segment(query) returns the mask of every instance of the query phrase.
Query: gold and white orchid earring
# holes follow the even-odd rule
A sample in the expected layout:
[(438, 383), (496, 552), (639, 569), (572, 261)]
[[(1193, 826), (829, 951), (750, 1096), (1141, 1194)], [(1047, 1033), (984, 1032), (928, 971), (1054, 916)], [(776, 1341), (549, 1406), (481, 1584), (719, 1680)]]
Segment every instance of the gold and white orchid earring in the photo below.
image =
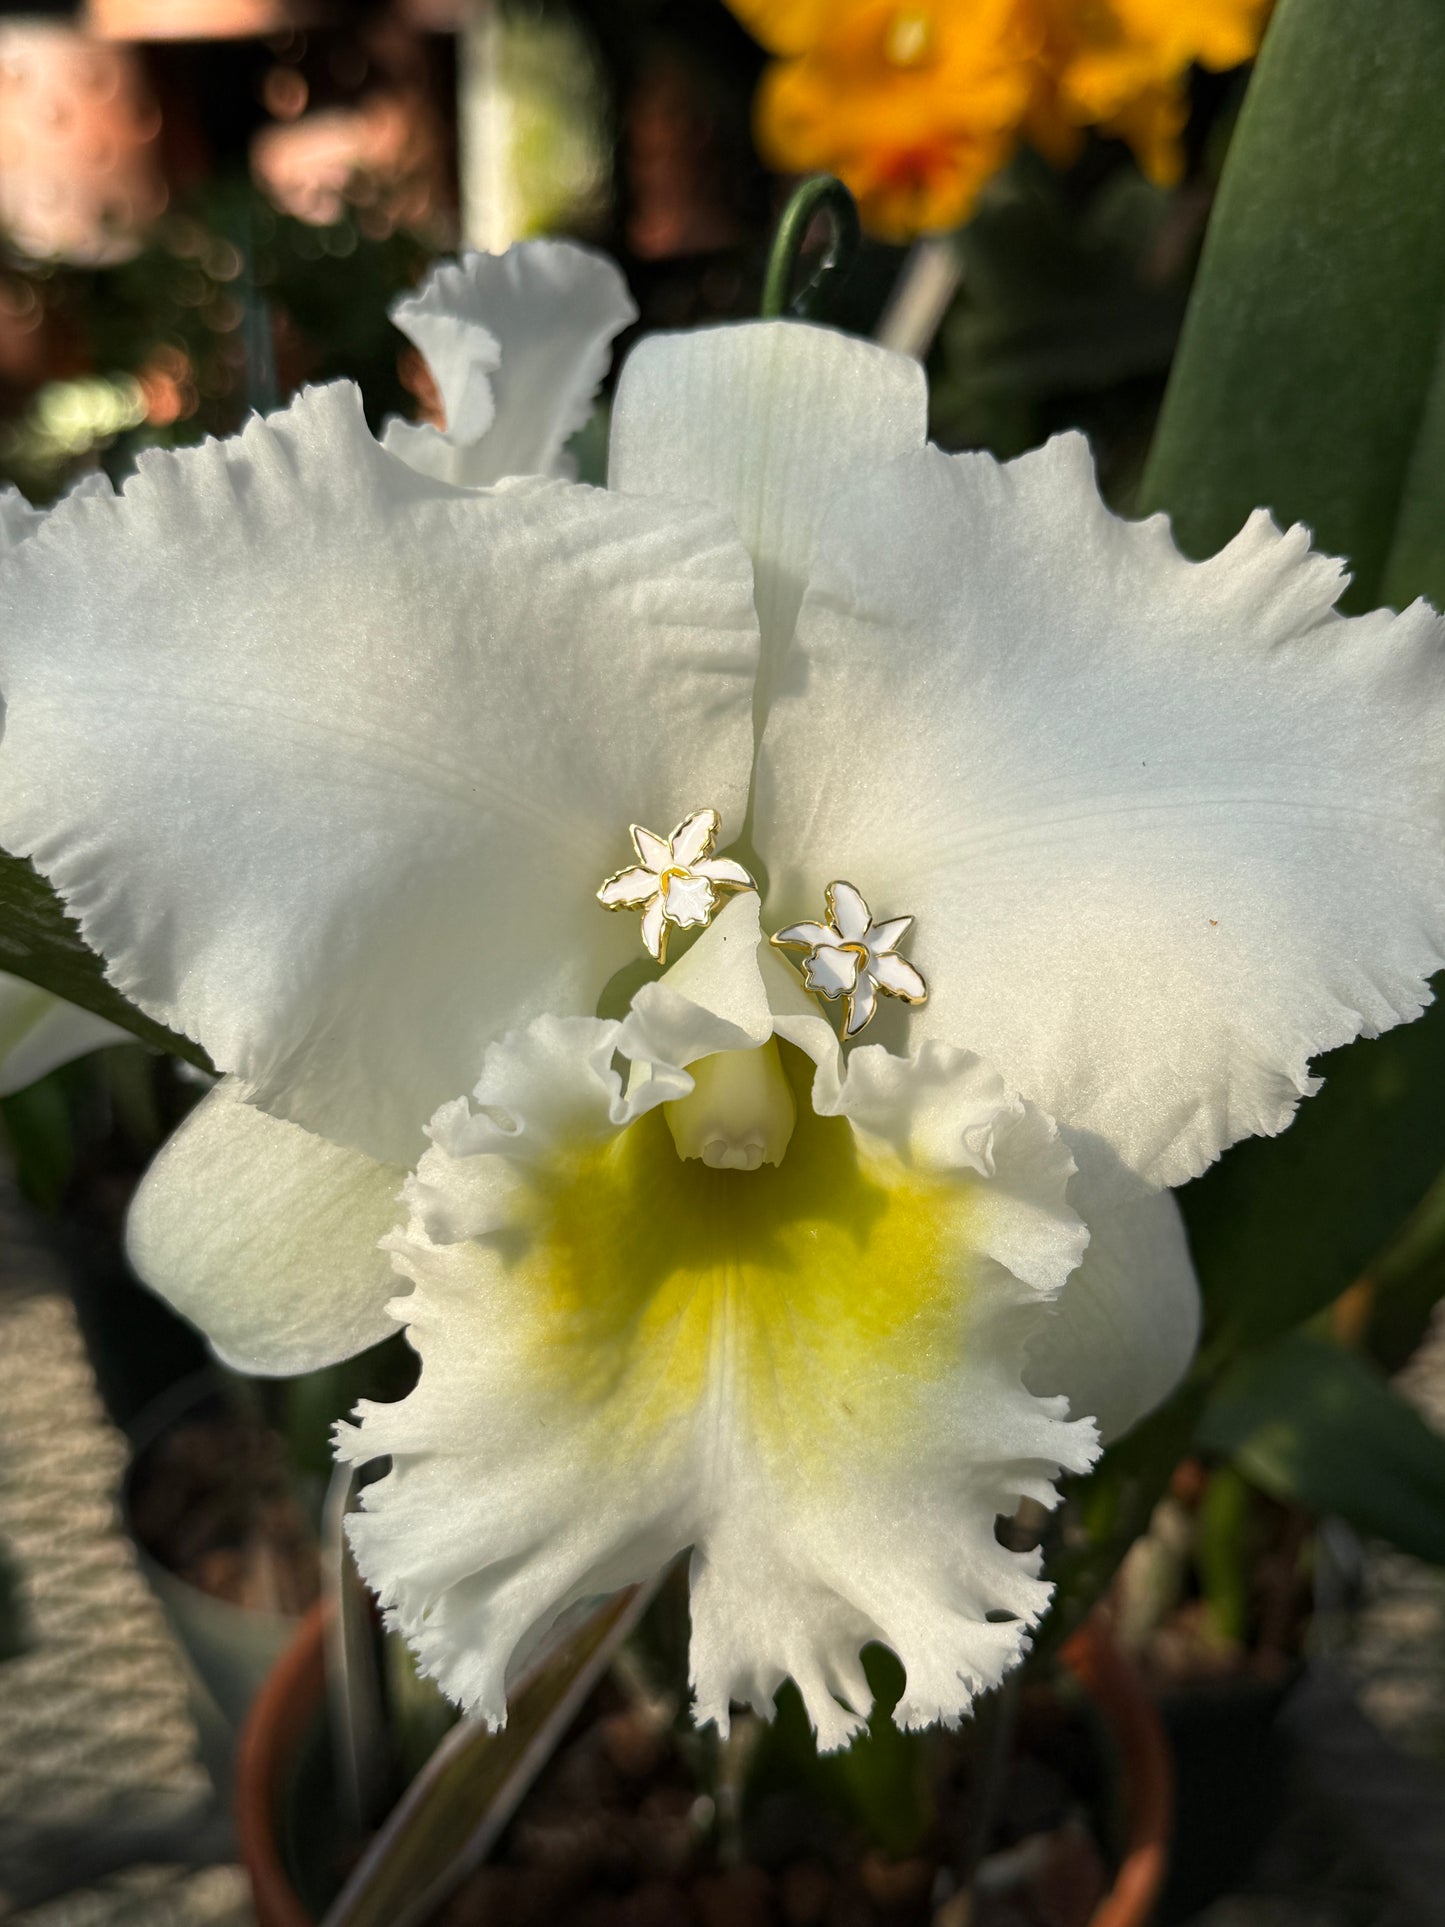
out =
[(691, 813), (666, 839), (635, 823), (628, 828), (639, 863), (610, 875), (596, 893), (598, 901), (611, 910), (642, 909), (641, 935), (648, 952), (661, 964), (665, 964), (670, 927), (706, 927), (719, 907), (721, 891), (756, 890), (756, 884), (745, 868), (734, 860), (711, 856), (722, 823), (716, 810), (706, 809)]
[(914, 920), (910, 915), (874, 923), (867, 901), (853, 885), (838, 879), (825, 890), (828, 922), (802, 921), (773, 934), (770, 942), (781, 948), (807, 951), (799, 966), (808, 989), (827, 999), (845, 998), (843, 1036), (856, 1037), (874, 1016), (879, 993), (916, 1006), (927, 1001), (926, 981), (914, 966), (896, 954), (896, 947)]

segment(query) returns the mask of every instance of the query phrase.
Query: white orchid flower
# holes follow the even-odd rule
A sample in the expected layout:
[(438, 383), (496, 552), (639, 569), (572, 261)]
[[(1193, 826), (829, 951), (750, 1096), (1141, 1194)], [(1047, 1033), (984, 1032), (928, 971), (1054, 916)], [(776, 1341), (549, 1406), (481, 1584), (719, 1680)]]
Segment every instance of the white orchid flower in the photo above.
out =
[[(67, 503), (0, 570), (0, 840), (51, 876), (122, 990), (230, 1072), (159, 1156), (136, 1201), (130, 1239), (139, 1269), (244, 1369), (287, 1372), (323, 1364), (405, 1325), (423, 1363), (415, 1392), (345, 1430), (345, 1455), (392, 1460), (353, 1527), (358, 1560), (430, 1672), (467, 1708), (500, 1722), (508, 1677), (562, 1612), (691, 1548), (695, 1712), (720, 1724), (794, 1677), (824, 1745), (847, 1739), (868, 1705), (858, 1649), (881, 1639), (907, 1667), (901, 1721), (954, 1720), (1021, 1655), (1048, 1593), (1036, 1558), (1002, 1548), (993, 1521), (1078, 1468), (1176, 1382), (1194, 1344), (1198, 1297), (1169, 1193), (1238, 1137), (1287, 1124), (1317, 1052), (1417, 1015), (1442, 956), (1442, 635), (1430, 610), (1338, 617), (1339, 568), (1260, 515), (1212, 562), (1184, 562), (1161, 520), (1129, 525), (1104, 509), (1078, 436), (1008, 464), (927, 449), (922, 372), (883, 350), (799, 323), (750, 324), (649, 339), (631, 354), (615, 400), (609, 489), (501, 472), (504, 417), (534, 469), (551, 466), (599, 371), (597, 305), (551, 306), (558, 274), (611, 276), (593, 255), (524, 249), (436, 277), (421, 297), (448, 355), (447, 474), (406, 435), (378, 447), (349, 385), (309, 392), (231, 442), (145, 456), (120, 500)], [(602, 1019), (616, 973), (644, 958), (634, 924), (596, 904), (629, 823), (674, 824), (703, 809), (748, 830), (747, 868), (767, 889), (734, 893), (666, 973)], [(888, 1010), (894, 1048), (841, 1044), (769, 933), (816, 916), (837, 877), (903, 916), (929, 1001)], [(475, 364), (466, 349), (497, 275), (510, 290)]]
[[(69, 1061), (109, 1045), (133, 1041), (129, 1033), (20, 977), (0, 969), (0, 1097), (13, 1095)], [(0, 487), (0, 560), (43, 523), (45, 512), (34, 508), (14, 489)], [(87, 493), (106, 486), (98, 477), (80, 484)], [(0, 943), (0, 960), (5, 956), (4, 943)]]

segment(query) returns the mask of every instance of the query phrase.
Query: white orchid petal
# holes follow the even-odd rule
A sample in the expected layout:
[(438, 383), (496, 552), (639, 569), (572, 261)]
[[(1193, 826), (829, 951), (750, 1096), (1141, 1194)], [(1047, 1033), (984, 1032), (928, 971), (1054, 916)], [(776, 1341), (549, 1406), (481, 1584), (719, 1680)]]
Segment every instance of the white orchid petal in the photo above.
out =
[(1085, 1252), (1088, 1234), (1065, 1187), (1077, 1184), (1071, 1151), (1049, 1119), (1009, 1090), (999, 1073), (975, 1054), (931, 1042), (904, 1059), (874, 1044), (853, 1049), (836, 1096), (822, 1106), (831, 1114), (844, 1115), (871, 1144), (885, 1149), (911, 1169), (975, 1173), (988, 1181), (989, 1247), (1012, 1274), (1050, 1297), (1062, 1290)]
[(445, 429), (393, 420), (382, 437), (388, 449), (419, 471), (460, 486), (485, 486), (511, 475), (559, 472), (563, 443), (584, 423), (608, 364), (612, 339), (637, 316), (622, 275), (606, 257), (575, 243), (540, 240), (519, 243), (501, 256), (470, 253), (434, 268), (418, 291), (395, 304), (391, 318), (423, 353), (440, 390), (447, 417)]
[[(380, 1157), (411, 1163), (427, 1116), (473, 1077), (490, 1038), (541, 1010), (590, 1014), (607, 979), (636, 953), (635, 929), (596, 905), (598, 881), (616, 867), (618, 834), (635, 812), (672, 822), (699, 784), (740, 822), (748, 781), (755, 632), (746, 556), (717, 517), (541, 480), (468, 494), (420, 478), (376, 447), (351, 387), (312, 391), (232, 442), (145, 456), (122, 498), (63, 503), (8, 561), (0, 585), (0, 681), (9, 707), (0, 764), (0, 845), (32, 856), (64, 896), (119, 987), (158, 1019), (203, 1041), (220, 1068), (244, 1074), (262, 1105)], [(688, 730), (658, 731), (658, 708), (688, 716)]]
[(914, 1003), (921, 1003), (927, 996), (927, 987), (919, 972), (903, 958), (886, 951), (881, 954), (872, 954), (867, 965), (868, 974), (880, 990)]
[(851, 1038), (862, 1032), (872, 1018), (876, 1007), (877, 995), (873, 982), (866, 970), (860, 970), (854, 985), (848, 996), (845, 1014), (844, 1035)]
[(90, 1012), (74, 1006), (31, 983), (6, 973), (0, 973), (0, 1097), (12, 1095), (64, 1064), (98, 1049), (134, 1041), (130, 1033)]
[(615, 874), (606, 881), (597, 892), (598, 900), (607, 907), (639, 908), (658, 892), (658, 874), (644, 867), (635, 867)]
[[(486, 1235), (504, 1225), (516, 1195), (509, 1171), (515, 1158), (532, 1164), (573, 1144), (602, 1137), (625, 1112), (620, 1080), (613, 1066), (621, 1029), (617, 1023), (585, 1018), (542, 1018), (488, 1050), (480, 1078), (470, 1097), (442, 1107), (427, 1129), (436, 1149), (427, 1153), (405, 1185), (405, 1197), (416, 1225), (438, 1245)], [(658, 1101), (683, 1090), (686, 1080), (679, 1076)]]
[[(934, 1050), (909, 1063), (876, 1049), (856, 1052), (828, 1117), (811, 1110), (798, 1072), (799, 1120), (780, 1167), (719, 1171), (680, 1157), (655, 1107), (608, 1127), (601, 1066), (615, 1039), (532, 1029), (494, 1049), (492, 1075), (507, 1088), (501, 1060), (517, 1049), (527, 1062), (512, 1082), (547, 1118), (575, 1117), (570, 1146), (508, 1102), (509, 1129), (486, 1155), (463, 1113), (450, 1109), (420, 1174), (475, 1233), (442, 1244), (417, 1220), (389, 1243), (414, 1291), (403, 1309), (424, 1369), (415, 1392), (395, 1406), (364, 1405), (339, 1444), (347, 1459), (391, 1458), (349, 1528), (360, 1565), (429, 1674), (473, 1712), (499, 1723), (514, 1662), (575, 1602), (645, 1576), (693, 1545), (692, 1666), (697, 1715), (725, 1727), (735, 1699), (767, 1709), (783, 1676), (795, 1678), (823, 1745), (841, 1744), (867, 1709), (858, 1649), (873, 1638), (893, 1646), (908, 1669), (903, 1721), (957, 1720), (1020, 1654), (1048, 1595), (1036, 1559), (1001, 1547), (993, 1523), (1025, 1494), (1049, 1504), (1058, 1468), (1083, 1469), (1095, 1453), (1094, 1429), (1022, 1387), (1025, 1335), (1079, 1259), (1085, 1234), (1066, 1201), (1072, 1161), (1054, 1128), (967, 1054)], [(675, 1034), (685, 1051), (712, 1040), (707, 1005), (753, 1008), (776, 961), (759, 937), (755, 900), (737, 899), (676, 969), (701, 1028)], [(637, 1072), (677, 1077), (676, 1061), (632, 1065)], [(665, 1003), (668, 979), (642, 995)]]
[(724, 858), (707, 858), (694, 862), (692, 867), (695, 875), (706, 878), (715, 883), (750, 889), (754, 887), (751, 875), (743, 865), (734, 859)]
[(918, 918), (918, 953), (931, 993), (910, 1031), (975, 1046), (1063, 1123), (1101, 1136), (1151, 1185), (1182, 1182), (1242, 1135), (1281, 1130), (1310, 1082), (1311, 1055), (1417, 1015), (1445, 949), (1445, 844), (1439, 771), (1445, 766), (1445, 676), (1439, 620), (1423, 606), (1346, 621), (1332, 612), (1340, 568), (1260, 515), (1212, 562), (1190, 565), (1177, 554), (1162, 520), (1127, 524), (1103, 509), (1082, 439), (1070, 436), (1003, 468), (986, 456), (917, 455), (855, 486), (827, 520), (787, 682), (762, 745), (755, 829), (781, 909), (806, 904), (837, 871), (880, 879)]
[(849, 943), (861, 943), (865, 938), (871, 926), (869, 907), (859, 891), (849, 883), (836, 881), (829, 885), (826, 893), (830, 917), (839, 937)]
[(12, 487), (0, 487), (0, 556), (34, 532), (44, 518), (44, 512), (31, 505), (23, 494)]
[(718, 812), (710, 808), (693, 812), (677, 828), (670, 840), (669, 858), (672, 863), (683, 868), (693, 868), (711, 847), (719, 828)]
[(716, 504), (733, 515), (754, 563), (763, 648), (758, 692), (761, 715), (777, 663), (792, 631), (807, 578), (815, 531), (840, 485), (857, 466), (867, 469), (925, 444), (927, 387), (918, 363), (854, 338), (788, 320), (649, 336), (632, 351), (624, 367), (614, 404), (609, 455), (609, 486), (628, 492)]
[[(12, 486), (0, 487), (0, 558), (41, 527), (50, 511), (32, 506), (23, 494)], [(81, 500), (112, 495), (113, 489), (108, 477), (102, 471), (94, 471), (83, 476), (67, 490), (62, 500)]]
[[(0, 971), (0, 1097), (13, 1095), (61, 1066), (95, 1050), (133, 1041), (130, 1033), (18, 977)], [(18, 490), (0, 486), (0, 558), (41, 527), (47, 512), (33, 507)], [(85, 496), (110, 491), (104, 477), (85, 477), (73, 492)], [(3, 729), (4, 706), (0, 698), (0, 725)]]
[(833, 998), (852, 991), (858, 979), (860, 960), (857, 950), (840, 948), (832, 944), (821, 944), (803, 962), (804, 980), (809, 988), (826, 997)]
[(1086, 1150), (1080, 1149), (1081, 1167), (1069, 1195), (1088, 1223), (1091, 1238), (1081, 1264), (1029, 1342), (1025, 1381), (1036, 1393), (1065, 1395), (1074, 1416), (1094, 1418), (1105, 1443), (1119, 1437), (1163, 1401), (1185, 1375), (1197, 1346), (1201, 1315), (1200, 1294), (1177, 1204), (1167, 1191), (1120, 1203), (1112, 1199), (1109, 1176), (1093, 1170)]
[(135, 1196), (127, 1227), (128, 1254), (141, 1278), (204, 1332), (221, 1358), (243, 1372), (281, 1375), (316, 1369), (377, 1343), (396, 1329), (385, 1307), (397, 1292), (397, 1279), (379, 1241), (403, 1214), (397, 1202), (404, 1173), (262, 1112), (245, 1101), (237, 1082), (228, 1078), (207, 1095), (158, 1154)]

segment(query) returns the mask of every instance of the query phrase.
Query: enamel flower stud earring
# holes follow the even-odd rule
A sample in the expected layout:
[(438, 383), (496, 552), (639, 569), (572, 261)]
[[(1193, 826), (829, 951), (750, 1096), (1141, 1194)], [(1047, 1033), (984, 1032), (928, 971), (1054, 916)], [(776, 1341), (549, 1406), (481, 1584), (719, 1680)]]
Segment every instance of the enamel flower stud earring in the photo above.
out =
[[(825, 891), (828, 922), (802, 921), (772, 935), (772, 945), (807, 952), (799, 964), (806, 988), (829, 1001), (844, 1000), (844, 1038), (855, 1038), (872, 1020), (880, 993), (911, 1005), (923, 1005), (929, 992), (920, 971), (895, 951), (914, 920), (911, 915), (875, 922), (866, 901), (853, 884), (837, 879)], [(716, 810), (694, 811), (666, 839), (637, 824), (628, 826), (639, 864), (612, 874), (596, 892), (598, 901), (611, 910), (642, 908), (641, 934), (646, 948), (659, 963), (665, 964), (670, 927), (701, 928), (709, 923), (720, 905), (719, 891), (756, 891), (753, 877), (736, 860), (711, 856), (722, 823)]]
[(735, 860), (711, 856), (721, 825), (718, 811), (706, 809), (691, 813), (666, 839), (635, 823), (629, 831), (639, 863), (612, 874), (596, 892), (598, 901), (611, 910), (642, 908), (641, 935), (648, 952), (661, 964), (665, 964), (670, 927), (706, 927), (719, 906), (719, 891), (755, 890), (756, 886), (748, 871)]
[(917, 1006), (927, 1001), (927, 985), (916, 968), (896, 953), (896, 947), (914, 920), (910, 915), (874, 923), (868, 904), (854, 886), (841, 879), (830, 884), (825, 892), (828, 922), (802, 921), (775, 933), (770, 940), (777, 947), (807, 951), (800, 965), (806, 987), (828, 1000), (844, 999), (844, 1037), (858, 1036), (874, 1015), (880, 993)]

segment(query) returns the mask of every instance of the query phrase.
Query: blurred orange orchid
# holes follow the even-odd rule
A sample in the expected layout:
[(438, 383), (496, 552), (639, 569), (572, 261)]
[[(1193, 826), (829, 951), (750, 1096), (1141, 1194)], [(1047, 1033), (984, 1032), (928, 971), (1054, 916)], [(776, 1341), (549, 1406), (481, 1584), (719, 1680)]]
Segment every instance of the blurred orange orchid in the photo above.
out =
[(1188, 71), (1192, 63), (1223, 70), (1249, 59), (1257, 48), (1271, 0), (728, 0), (734, 13), (775, 57), (764, 77), (757, 103), (757, 141), (767, 163), (783, 172), (830, 171), (851, 187), (868, 230), (890, 241), (957, 226), (968, 217), (980, 191), (1024, 137), (1060, 164), (1074, 157), (1088, 126), (1126, 140), (1151, 178), (1165, 185), (1179, 178)]
[(1174, 185), (1182, 173), (1181, 138), (1188, 114), (1187, 74), (1194, 63), (1221, 72), (1249, 60), (1258, 48), (1271, 0), (1019, 0), (1034, 16), (1040, 30), (1036, 88), (1023, 132), (1048, 158), (1065, 164), (1076, 155), (1088, 126), (1127, 141), (1144, 172), (1159, 185)]

